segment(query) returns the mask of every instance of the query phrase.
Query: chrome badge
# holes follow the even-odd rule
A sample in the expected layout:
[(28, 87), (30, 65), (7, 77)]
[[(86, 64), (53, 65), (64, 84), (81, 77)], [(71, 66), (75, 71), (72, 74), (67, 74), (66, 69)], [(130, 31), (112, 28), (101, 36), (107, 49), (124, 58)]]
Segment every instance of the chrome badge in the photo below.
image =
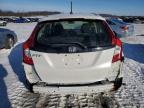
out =
[(73, 46), (69, 46), (71, 47), (68, 47), (68, 51), (71, 53), (73, 53), (77, 51), (77, 47)]

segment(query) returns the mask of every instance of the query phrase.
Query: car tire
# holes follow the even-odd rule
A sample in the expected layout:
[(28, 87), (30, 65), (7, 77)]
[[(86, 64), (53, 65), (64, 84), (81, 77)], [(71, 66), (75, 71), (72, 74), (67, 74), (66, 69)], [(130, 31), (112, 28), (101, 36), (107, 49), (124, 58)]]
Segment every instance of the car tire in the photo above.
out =
[(14, 39), (11, 37), (7, 37), (5, 45), (5, 48), (8, 49), (12, 48), (14, 45)]
[(123, 81), (123, 78), (117, 78), (114, 83), (114, 90), (118, 90), (121, 86)]

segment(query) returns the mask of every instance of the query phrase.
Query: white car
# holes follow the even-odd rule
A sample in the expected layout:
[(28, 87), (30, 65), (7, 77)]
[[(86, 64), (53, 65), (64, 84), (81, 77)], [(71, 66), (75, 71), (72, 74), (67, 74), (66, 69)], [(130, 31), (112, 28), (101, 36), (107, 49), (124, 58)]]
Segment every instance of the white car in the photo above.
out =
[(91, 14), (61, 14), (57, 15), (52, 15), (48, 17), (41, 20), (37, 25), (29, 38), (23, 45), (23, 63), (27, 81), (30, 88), (33, 92), (38, 92), (61, 93), (83, 93), (109, 91), (118, 89), (121, 86), (123, 77), (121, 69), (123, 61), (122, 48), (122, 43), (115, 35), (106, 23), (105, 19), (100, 16), (96, 16)]
[(7, 24), (7, 22), (5, 21), (0, 20), (0, 26), (6, 26)]
[(133, 36), (134, 34), (134, 26), (131, 24), (124, 22), (120, 19), (113, 18), (109, 18), (106, 20), (107, 22), (115, 33), (116, 33), (119, 38), (124, 38), (128, 36)]

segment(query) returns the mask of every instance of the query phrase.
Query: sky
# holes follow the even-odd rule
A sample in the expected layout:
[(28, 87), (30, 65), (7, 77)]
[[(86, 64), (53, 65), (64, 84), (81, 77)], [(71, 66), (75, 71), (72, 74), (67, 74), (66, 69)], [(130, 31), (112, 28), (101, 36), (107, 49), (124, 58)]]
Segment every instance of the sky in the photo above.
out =
[(35, 11), (58, 11), (63, 12), (65, 13), (70, 12), (70, 1), (74, 2), (73, 3), (73, 11), (76, 13), (95, 13), (99, 14), (101, 13), (119, 15), (137, 15), (144, 16), (144, 0), (0, 0), (0, 9), (4, 10), (8, 10), (18, 12)]

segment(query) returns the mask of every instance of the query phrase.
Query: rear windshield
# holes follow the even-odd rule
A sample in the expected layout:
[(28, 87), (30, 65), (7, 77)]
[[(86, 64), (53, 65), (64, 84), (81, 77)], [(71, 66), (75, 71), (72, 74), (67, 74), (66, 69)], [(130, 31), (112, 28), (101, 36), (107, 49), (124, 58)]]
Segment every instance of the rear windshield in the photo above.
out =
[(78, 50), (76, 51), (78, 52), (91, 51), (87, 49), (91, 49), (99, 47), (105, 47), (112, 46), (112, 40), (107, 29), (106, 30), (106, 25), (104, 21), (98, 20), (80, 20), (76, 19), (78, 20), (68, 20), (44, 22), (40, 24), (39, 25), (39, 29), (37, 33), (36, 40), (36, 45), (40, 47), (47, 48), (47, 50), (52, 51), (56, 49), (63, 49), (60, 51), (68, 51), (66, 50), (70, 48), (68, 47), (72, 47)]

